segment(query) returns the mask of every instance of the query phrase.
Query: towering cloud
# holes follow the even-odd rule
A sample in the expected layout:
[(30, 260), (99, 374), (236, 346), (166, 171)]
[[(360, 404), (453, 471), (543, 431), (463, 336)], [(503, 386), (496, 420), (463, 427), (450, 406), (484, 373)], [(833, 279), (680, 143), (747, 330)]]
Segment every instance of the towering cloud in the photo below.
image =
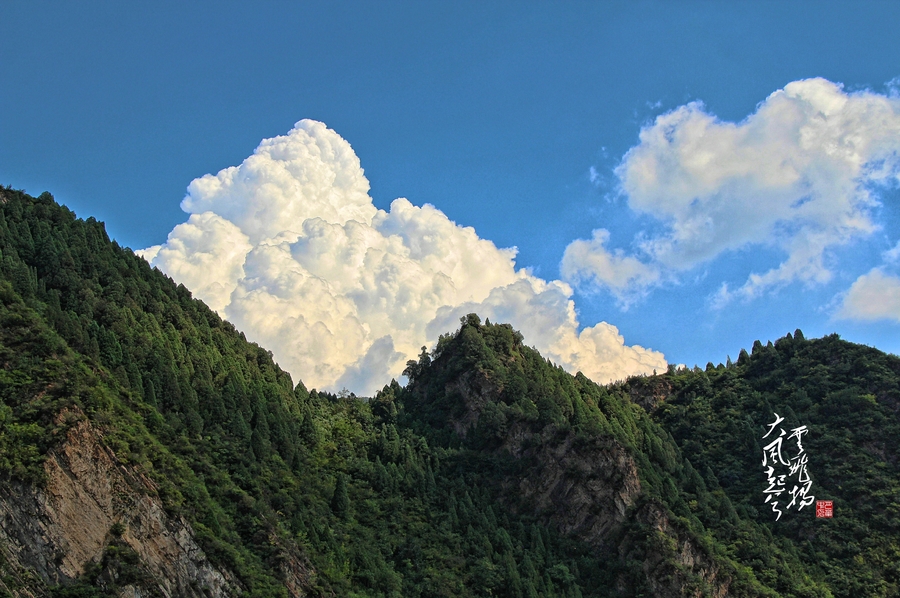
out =
[(836, 84), (820, 78), (793, 82), (769, 96), (750, 117), (739, 123), (720, 121), (696, 101), (662, 115), (640, 132), (640, 142), (626, 154), (616, 172), (631, 209), (658, 218), (664, 230), (658, 234), (644, 233), (636, 239), (634, 256), (607, 250), (608, 232), (596, 230), (592, 241), (577, 240), (567, 248), (561, 267), (567, 280), (582, 284), (588, 281), (624, 297), (727, 252), (758, 244), (778, 248), (785, 257), (779, 265), (763, 273), (748, 273), (745, 284), (732, 292), (723, 286), (718, 298), (723, 303), (736, 296), (753, 297), (768, 288), (796, 281), (809, 283), (824, 282), (832, 276), (825, 257), (829, 249), (866, 235), (877, 228), (870, 211), (878, 202), (872, 192), (875, 186), (897, 181), (900, 170), (900, 99), (866, 91), (849, 93)]
[(499, 249), (467, 227), (458, 226), (432, 205), (416, 206), (402, 198), (393, 202), (388, 213), (373, 206), (360, 162), (348, 143), (321, 123), (304, 119), (286, 135), (266, 140), (242, 164), (192, 181), (181, 207), (190, 214), (187, 222), (174, 228), (165, 244), (140, 251), (147, 260), (188, 287), (253, 340), (271, 349), (281, 366), (312, 387), (350, 390), (367, 394), (401, 372), (407, 359), (417, 356), (421, 344), (434, 344), (439, 334), (456, 328), (460, 316), (470, 312), (515, 325), (546, 357), (602, 382), (667, 367), (661, 353), (626, 344), (616, 328), (604, 322), (579, 331), (570, 286), (558, 281), (546, 282), (515, 266), (515, 249)]

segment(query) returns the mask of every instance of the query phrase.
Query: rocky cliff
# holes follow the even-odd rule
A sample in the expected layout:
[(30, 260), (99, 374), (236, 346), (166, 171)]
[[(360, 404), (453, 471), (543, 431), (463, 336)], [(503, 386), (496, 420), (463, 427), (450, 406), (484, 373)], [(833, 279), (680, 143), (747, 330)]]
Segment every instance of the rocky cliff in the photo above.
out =
[[(524, 474), (509, 477), (501, 482), (507, 506), (514, 510), (536, 513), (542, 521), (564, 535), (585, 542), (607, 557), (627, 560), (636, 544), (641, 544), (641, 572), (657, 598), (688, 596), (721, 598), (728, 595), (731, 578), (693, 536), (674, 524), (664, 506), (643, 495), (637, 462), (626, 447), (610, 436), (580, 436), (571, 428), (548, 425), (538, 430), (528, 421), (507, 419), (502, 427), (502, 439), (497, 450), (517, 460)], [(504, 386), (483, 371), (469, 370), (448, 381), (444, 389), (445, 396), (455, 397), (457, 405), (447, 423), (450, 429), (464, 438), (478, 430), (480, 420), (488, 405), (500, 403), (504, 394)], [(669, 388), (641, 388), (640, 396), (651, 395), (653, 403), (659, 404)], [(630, 595), (633, 591), (626, 579), (620, 578), (617, 583), (619, 593)]]
[[(6, 592), (18, 597), (41, 595), (40, 588), (71, 583), (93, 566), (107, 586), (118, 586), (121, 596), (201, 597), (238, 595), (241, 589), (232, 572), (212, 565), (198, 544), (191, 526), (182, 518), (167, 516), (150, 479), (130, 466), (123, 465), (103, 443), (101, 433), (79, 414), (67, 412), (60, 415), (78, 420), (69, 429), (65, 441), (50, 451), (44, 464), (46, 482), (43, 487), (7, 480), (0, 483), (0, 546), (9, 576)], [(129, 569), (126, 575), (111, 556), (127, 561)]]

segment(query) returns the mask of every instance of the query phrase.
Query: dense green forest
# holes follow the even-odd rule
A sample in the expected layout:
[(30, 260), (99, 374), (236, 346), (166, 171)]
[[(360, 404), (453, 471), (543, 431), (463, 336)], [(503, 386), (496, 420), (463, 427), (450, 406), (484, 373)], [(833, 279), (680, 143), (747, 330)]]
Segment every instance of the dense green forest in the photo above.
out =
[[(268, 351), (252, 343), (182, 287), (109, 238), (100, 222), (80, 220), (46, 193), (36, 198), (8, 188), (0, 191), (0, 479), (43, 484), (43, 462), (73, 424), (86, 419), (103, 431), (103, 440), (122, 464), (138, 468), (152, 478), (168, 513), (188, 519), (210, 559), (234, 572), (247, 596), (286, 596), (284, 562), (299, 562), (309, 569), (302, 592), (323, 596), (708, 596), (900, 596), (900, 473), (897, 459), (900, 358), (836, 338), (805, 340), (799, 331), (767, 345), (757, 344), (732, 364), (671, 371), (603, 387), (544, 360), (510, 325), (482, 322), (474, 313), (408, 365), (406, 388), (391, 380), (374, 398), (309, 390), (280, 369)], [(817, 519), (812, 506), (776, 519), (763, 500), (762, 437), (777, 411), (787, 427), (809, 426), (805, 444), (815, 497), (835, 501), (835, 518)], [(104, 555), (77, 580), (53, 586), (11, 570), (0, 554), (0, 578), (8, 590), (55, 596), (116, 596), (122, 585), (150, 583), (117, 528)]]
[[(773, 573), (782, 560), (756, 547), (758, 538), (744, 537), (747, 521), (762, 525), (771, 543), (785, 548), (835, 596), (895, 596), (900, 594), (900, 452), (900, 359), (871, 348), (842, 341), (835, 335), (808, 342), (799, 330), (769, 344), (754, 343), (751, 355), (742, 350), (737, 364), (670, 373), (658, 379), (636, 379), (623, 386), (640, 395), (642, 388), (664, 384), (666, 399), (651, 408), (653, 418), (671, 434), (683, 454), (711, 469), (737, 510), (733, 525), (718, 526), (716, 533), (737, 560), (758, 570), (761, 577), (786, 594), (787, 587), (777, 583)], [(762, 501), (765, 479), (760, 466), (764, 433), (775, 412), (785, 417), (785, 428), (806, 424), (810, 433), (803, 438), (816, 498), (834, 501), (834, 519), (815, 519), (809, 511), (787, 513), (778, 520)]]

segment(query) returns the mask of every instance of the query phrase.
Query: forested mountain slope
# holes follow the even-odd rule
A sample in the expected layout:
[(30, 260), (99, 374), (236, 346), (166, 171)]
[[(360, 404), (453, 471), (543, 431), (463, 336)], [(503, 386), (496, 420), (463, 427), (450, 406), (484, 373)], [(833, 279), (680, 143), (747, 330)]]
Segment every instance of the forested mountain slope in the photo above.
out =
[[(654, 419), (670, 433), (685, 456), (709, 469), (708, 477), (715, 476), (734, 505), (737, 515), (714, 532), (736, 559), (759, 570), (760, 577), (787, 593), (788, 589), (771, 577), (781, 560), (751, 547), (759, 540), (743, 537), (745, 521), (759, 524), (772, 543), (797, 556), (809, 573), (820, 580), (836, 596), (900, 596), (900, 363), (900, 359), (871, 348), (842, 341), (836, 335), (806, 341), (799, 330), (765, 346), (756, 341), (750, 354), (742, 350), (737, 364), (670, 373), (659, 377), (632, 380), (620, 387), (649, 407)], [(785, 418), (780, 426), (786, 430), (805, 425), (810, 432), (802, 437), (815, 498), (834, 501), (834, 518), (817, 520), (808, 509), (786, 512), (780, 519), (763, 500), (767, 482), (761, 466), (762, 448), (775, 437), (763, 438), (776, 413)]]
[[(100, 222), (80, 220), (50, 197), (0, 190), (0, 596), (726, 596), (888, 596), (898, 594), (897, 416), (899, 368), (897, 358), (831, 338), (807, 342), (798, 334), (741, 356), (737, 364), (699, 371), (680, 370), (605, 387), (548, 363), (509, 326), (482, 322), (473, 314), (407, 367), (408, 387), (391, 382), (371, 400), (308, 390), (279, 369), (266, 350), (248, 342), (233, 327), (133, 253), (110, 242)], [(762, 438), (775, 411), (793, 427), (804, 423), (813, 495), (835, 500), (835, 518), (817, 520), (809, 507), (776, 520), (763, 502)]]

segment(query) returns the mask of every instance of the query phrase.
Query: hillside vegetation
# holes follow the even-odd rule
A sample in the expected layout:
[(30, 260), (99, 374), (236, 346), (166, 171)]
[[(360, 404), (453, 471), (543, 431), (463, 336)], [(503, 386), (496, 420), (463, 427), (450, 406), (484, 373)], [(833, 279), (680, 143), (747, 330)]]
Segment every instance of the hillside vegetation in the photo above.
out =
[[(277, 367), (268, 351), (252, 343), (183, 288), (107, 237), (101, 222), (80, 220), (46, 193), (37, 198), (0, 188), (0, 486), (17, 496), (55, 488), (57, 463), (72, 463), (74, 446), (99, 445), (131, 488), (119, 492), (159, 503), (171, 528), (183, 520), (209, 564), (193, 592), (221, 581), (221, 593), (251, 596), (897, 596), (900, 579), (900, 474), (897, 459), (900, 359), (832, 337), (806, 341), (799, 332), (766, 346), (758, 343), (736, 363), (638, 378), (606, 387), (567, 373), (538, 355), (510, 325), (483, 322), (473, 313), (407, 366), (408, 386), (391, 381), (371, 399), (310, 390)], [(150, 542), (136, 514), (109, 508), (112, 523), (90, 558), (71, 569), (73, 551), (62, 543), (32, 557), (22, 547), (24, 512), (0, 500), (0, 596), (118, 596), (136, 588), (144, 595), (166, 595), (156, 565), (143, 556)], [(786, 513), (778, 521), (763, 500), (762, 437), (777, 411), (791, 428), (804, 424), (813, 495), (835, 501), (835, 518), (817, 519), (812, 507)]]

